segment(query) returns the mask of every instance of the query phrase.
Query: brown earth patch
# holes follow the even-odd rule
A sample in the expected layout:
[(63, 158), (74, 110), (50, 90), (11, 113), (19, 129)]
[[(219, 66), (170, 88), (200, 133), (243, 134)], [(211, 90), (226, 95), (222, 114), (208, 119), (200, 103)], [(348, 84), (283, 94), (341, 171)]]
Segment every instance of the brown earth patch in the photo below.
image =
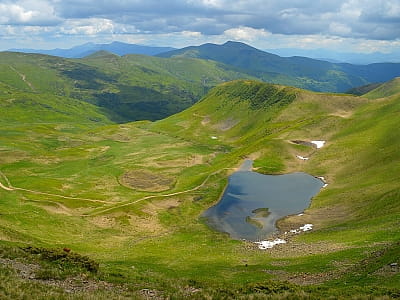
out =
[(227, 131), (232, 128), (239, 123), (239, 120), (236, 120), (232, 118), (229, 118), (215, 125), (214, 128), (215, 128), (222, 131)]
[(209, 116), (205, 116), (201, 122), (202, 125), (204, 126), (208, 124), (211, 120)]
[(111, 228), (115, 226), (116, 224), (116, 222), (114, 218), (109, 216), (96, 216), (89, 219), (91, 223), (95, 224), (97, 226), (103, 228)]
[(162, 210), (178, 207), (181, 202), (177, 199), (175, 198), (166, 198), (159, 200), (150, 202), (141, 210), (144, 212), (151, 215), (155, 215), (157, 213)]
[(400, 273), (400, 267), (398, 263), (394, 263), (392, 264), (386, 265), (375, 271), (373, 274), (378, 276), (385, 277), (391, 277), (396, 275)]
[[(16, 260), (0, 258), (0, 263), (4, 266), (13, 270), (16, 272), (17, 276), (24, 280), (34, 281), (48, 286), (52, 286), (57, 287), (62, 289), (68, 293), (73, 293), (93, 291), (101, 289), (102, 290), (108, 290), (115, 289), (117, 286), (113, 284), (104, 281), (91, 279), (84, 275), (80, 275), (72, 277), (66, 278), (65, 280), (47, 279), (46, 280), (42, 279), (36, 278), (36, 273), (41, 270), (41, 266), (37, 264), (33, 264), (21, 262)], [(124, 289), (126, 288), (118, 286), (118, 289)]]
[(174, 182), (174, 179), (165, 175), (148, 171), (142, 170), (132, 170), (134, 171), (129, 171), (123, 174), (120, 178), (120, 182), (125, 186), (138, 190), (152, 192), (157, 192), (164, 191), (170, 189)]

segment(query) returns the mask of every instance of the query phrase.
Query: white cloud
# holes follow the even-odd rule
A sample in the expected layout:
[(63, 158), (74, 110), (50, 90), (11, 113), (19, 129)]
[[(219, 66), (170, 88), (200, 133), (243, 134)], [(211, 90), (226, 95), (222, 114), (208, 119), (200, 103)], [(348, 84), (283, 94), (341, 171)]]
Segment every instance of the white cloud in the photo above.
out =
[(183, 46), (205, 42), (223, 42), (227, 40), (250, 42), (255, 46), (268, 45), (266, 48), (293, 46), (297, 48), (322, 47), (355, 47), (362, 44), (373, 49), (388, 49), (392, 47), (399, 47), (398, 43), (400, 35), (400, 0), (321, 0), (317, 1), (281, 0), (163, 0), (161, 5), (159, 0), (123, 0), (109, 1), (85, 0), (0, 0), (0, 48), (5, 49), (4, 39), (10, 41), (14, 38), (16, 43), (22, 40), (29, 40), (34, 37), (44, 41), (58, 39), (63, 40), (88, 37), (103, 41), (111, 41), (116, 38), (127, 40), (163, 45)]
[(249, 27), (239, 27), (237, 28), (232, 28), (225, 31), (223, 35), (230, 39), (238, 40), (251, 41), (268, 36), (271, 33), (269, 33), (264, 29), (256, 29)]
[(92, 18), (94, 19), (70, 20), (66, 21), (61, 27), (60, 32), (65, 34), (72, 35), (91, 35), (102, 34), (106, 33), (113, 34), (115, 28), (113, 22), (109, 20), (105, 19), (98, 19)]
[(14, 4), (0, 4), (0, 22), (4, 24), (11, 23), (26, 23), (32, 20), (35, 15), (37, 15), (37, 12), (24, 10), (24, 8), (18, 5)]
[(203, 35), (199, 32), (188, 31), (184, 31), (183, 30), (182, 35), (187, 37), (198, 38), (202, 36)]
[(57, 24), (60, 20), (55, 14), (53, 7), (48, 1), (42, 0), (33, 1), (31, 0), (26, 0), (24, 1), (17, 1), (0, 3), (0, 23), (8, 25), (33, 25), (37, 26), (44, 25), (44, 26)]
[(329, 30), (333, 35), (348, 36), (351, 32), (351, 28), (345, 24), (340, 23), (336, 22), (331, 22), (333, 23), (329, 24)]

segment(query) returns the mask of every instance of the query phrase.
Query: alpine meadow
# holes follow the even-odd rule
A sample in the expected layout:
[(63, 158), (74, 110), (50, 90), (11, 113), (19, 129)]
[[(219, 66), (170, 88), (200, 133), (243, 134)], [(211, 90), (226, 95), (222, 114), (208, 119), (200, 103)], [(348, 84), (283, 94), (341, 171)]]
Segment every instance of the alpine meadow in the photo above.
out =
[[(208, 44), (173, 50), (152, 56), (137, 54), (120, 55), (102, 50), (80, 58), (66, 58), (35, 53), (0, 52), (0, 299), (393, 299), (400, 298), (400, 77), (400, 63), (361, 65), (343, 64), (298, 57), (283, 58), (237, 42), (228, 42), (222, 45)], [(253, 161), (251, 172), (269, 175), (305, 173), (322, 181), (323, 186), (303, 211), (278, 218), (272, 234), (256, 240), (232, 238), (229, 234), (215, 229), (203, 213), (221, 201), (231, 177), (247, 159)], [(256, 230), (264, 225), (260, 221), (275, 213), (268, 205), (256, 209), (245, 221)]]

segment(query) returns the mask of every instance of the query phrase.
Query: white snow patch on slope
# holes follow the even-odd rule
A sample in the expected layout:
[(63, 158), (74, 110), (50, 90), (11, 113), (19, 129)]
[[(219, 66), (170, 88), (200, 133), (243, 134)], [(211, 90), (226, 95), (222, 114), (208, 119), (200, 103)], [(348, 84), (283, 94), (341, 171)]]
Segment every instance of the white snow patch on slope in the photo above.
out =
[(311, 141), (312, 144), (316, 145), (316, 146), (318, 149), (323, 147), (326, 141), (318, 140), (314, 141)]

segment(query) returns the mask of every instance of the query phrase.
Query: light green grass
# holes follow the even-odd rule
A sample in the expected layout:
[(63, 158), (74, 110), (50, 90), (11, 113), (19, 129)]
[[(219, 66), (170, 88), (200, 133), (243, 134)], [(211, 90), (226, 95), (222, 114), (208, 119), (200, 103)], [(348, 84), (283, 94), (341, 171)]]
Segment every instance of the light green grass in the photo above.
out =
[[(37, 113), (23, 114), (24, 108), (16, 102), (7, 104), (13, 113), (1, 120), (3, 133), (0, 137), (0, 169), (15, 187), (50, 193), (54, 196), (21, 191), (0, 191), (0, 237), (3, 245), (32, 245), (50, 248), (68, 247), (99, 262), (101, 273), (99, 278), (124, 284), (135, 283), (132, 293), (143, 288), (151, 288), (182, 299), (184, 287), (195, 286), (203, 289), (199, 296), (254, 295), (257, 285), (274, 287), (270, 282), (279, 272), (266, 272), (273, 270), (298, 278), (304, 273), (310, 276), (332, 272), (342, 278), (330, 277), (319, 287), (301, 287), (285, 284), (278, 289), (290, 291), (294, 297), (331, 297), (366, 296), (378, 285), (375, 295), (390, 295), (399, 279), (398, 273), (385, 280), (377, 273), (370, 278), (369, 267), (377, 270), (397, 260), (399, 232), (398, 225), (399, 205), (398, 166), (399, 158), (398, 120), (399, 100), (394, 97), (376, 102), (357, 97), (317, 94), (276, 86), (273, 90), (284, 91), (289, 100), (283, 105), (267, 105), (270, 93), (262, 94), (260, 106), (252, 109), (250, 100), (267, 84), (239, 81), (220, 86), (191, 109), (156, 123), (142, 122), (113, 125), (105, 118), (93, 122), (86, 115), (101, 116), (101, 112), (87, 104), (84, 114), (73, 101), (64, 103), (68, 98), (56, 97), (60, 123), (47, 107)], [(306, 244), (310, 249), (322, 242), (328, 248), (317, 253), (289, 251), (286, 256), (276, 257), (240, 241), (231, 240), (227, 235), (212, 231), (201, 218), (202, 212), (217, 202), (226, 183), (228, 174), (246, 157), (256, 157), (255, 166), (265, 173), (279, 173), (296, 170), (327, 177), (329, 185), (314, 198), (307, 214), (317, 213), (319, 209), (342, 207), (347, 212), (338, 217), (328, 216), (312, 232), (298, 236), (287, 245)], [(138, 191), (122, 186), (118, 179), (125, 171), (143, 169), (173, 177), (176, 183), (169, 190), (156, 193)], [(326, 146), (318, 150), (289, 143), (295, 139), (313, 140), (318, 139), (328, 140)], [(350, 264), (349, 275), (344, 274), (335, 262)], [(296, 153), (312, 157), (306, 164), (295, 158)], [(16, 276), (3, 271), (3, 275), (23, 285)], [(29, 287), (45, 298), (40, 286)], [(239, 94), (245, 84), (250, 86), (245, 95)], [(343, 286), (343, 281), (356, 288), (352, 290)], [(382, 251), (383, 255), (374, 258), (375, 251)], [(366, 260), (366, 269), (357, 268)], [(170, 193), (181, 193), (174, 196), (162, 197)], [(266, 293), (260, 292), (259, 297), (268, 297)], [(37, 103), (43, 100), (32, 96)], [(193, 164), (196, 156), (202, 158)], [(62, 198), (57, 195), (77, 198)]]

